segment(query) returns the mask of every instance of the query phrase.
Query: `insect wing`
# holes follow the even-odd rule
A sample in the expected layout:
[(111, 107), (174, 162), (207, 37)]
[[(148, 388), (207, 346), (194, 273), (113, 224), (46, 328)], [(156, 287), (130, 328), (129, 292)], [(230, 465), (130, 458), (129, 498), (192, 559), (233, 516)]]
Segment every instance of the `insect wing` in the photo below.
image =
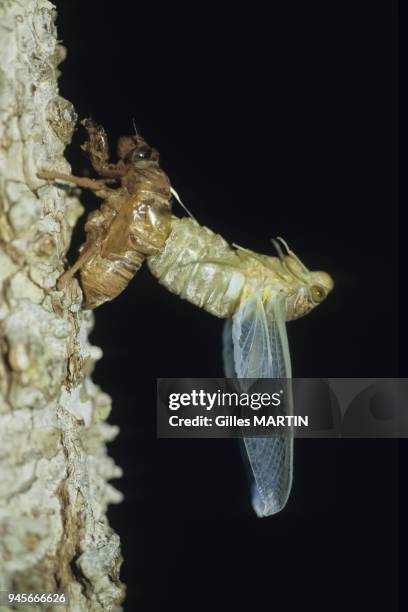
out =
[(234, 363), (234, 348), (232, 340), (232, 320), (228, 318), (225, 322), (223, 329), (223, 358), (224, 372), (226, 377), (232, 379), (236, 378), (236, 375)]
[[(224, 360), (226, 376), (232, 373), (231, 342), (233, 346), (233, 366), (237, 377), (246, 379), (274, 378), (287, 379), (291, 377), (290, 357), (285, 324), (284, 301), (277, 299), (269, 302), (266, 311), (259, 296), (254, 296), (243, 303), (233, 317), (233, 323), (227, 322), (224, 332)], [(252, 503), (255, 511), (259, 517), (269, 516), (282, 510), (287, 501), (292, 484), (293, 456), (293, 436), (290, 432), (282, 433), (278, 431), (267, 438), (244, 438), (241, 443), (252, 491)], [(292, 411), (291, 391), (288, 387), (284, 395), (286, 403), (285, 408), (286, 415)], [(247, 391), (246, 381), (242, 381), (241, 390)]]

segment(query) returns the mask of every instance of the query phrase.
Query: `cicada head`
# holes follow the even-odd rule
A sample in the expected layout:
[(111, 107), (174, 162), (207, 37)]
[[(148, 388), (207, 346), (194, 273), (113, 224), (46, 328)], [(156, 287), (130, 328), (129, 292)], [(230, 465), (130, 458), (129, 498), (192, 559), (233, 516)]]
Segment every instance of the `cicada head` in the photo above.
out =
[(138, 163), (142, 161), (148, 161), (159, 162), (159, 155), (158, 151), (149, 145), (147, 143), (138, 133), (133, 136), (123, 136), (119, 138), (117, 150), (118, 157), (126, 163)]
[[(309, 271), (308, 269), (288, 246), (284, 240), (280, 237), (272, 241), (278, 253), (281, 263), (285, 270), (289, 273), (293, 280), (292, 289), (288, 294), (286, 305), (287, 320), (299, 318), (309, 312), (324, 300), (334, 287), (334, 283), (330, 275), (323, 271)], [(279, 243), (285, 247), (286, 253), (284, 254)]]

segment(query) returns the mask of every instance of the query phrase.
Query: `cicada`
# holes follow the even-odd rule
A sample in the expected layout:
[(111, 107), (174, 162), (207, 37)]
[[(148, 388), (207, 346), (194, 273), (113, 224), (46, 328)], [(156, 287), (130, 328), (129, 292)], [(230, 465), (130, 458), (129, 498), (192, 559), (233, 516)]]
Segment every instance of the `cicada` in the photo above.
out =
[(88, 134), (88, 140), (82, 147), (89, 156), (94, 169), (103, 179), (97, 180), (44, 170), (37, 174), (41, 179), (66, 181), (94, 191), (103, 201), (101, 208), (90, 213), (85, 224), (86, 242), (81, 246), (79, 260), (58, 280), (58, 288), (62, 289), (79, 269), (85, 299), (85, 307), (94, 308), (114, 298), (122, 292), (139, 269), (147, 255), (159, 254), (171, 230), (171, 196), (173, 191), (168, 178), (159, 165), (159, 153), (136, 132), (134, 136), (122, 136), (117, 143), (118, 163), (109, 163), (109, 147), (105, 130), (87, 118), (83, 122)]
[[(223, 333), (225, 373), (227, 377), (245, 379), (277, 378), (286, 379), (291, 378), (291, 364), (285, 322), (305, 315), (324, 300), (333, 288), (333, 281), (326, 272), (308, 270), (282, 238), (274, 240), (277, 256), (262, 255), (235, 245), (231, 246), (219, 235), (191, 219), (173, 217), (171, 232), (160, 254), (148, 257), (148, 266), (153, 274), (167, 289), (218, 317), (227, 319)], [(268, 516), (281, 510), (286, 504), (292, 486), (293, 436), (276, 432), (271, 438), (243, 438), (243, 444), (253, 486), (253, 505), (258, 516)]]

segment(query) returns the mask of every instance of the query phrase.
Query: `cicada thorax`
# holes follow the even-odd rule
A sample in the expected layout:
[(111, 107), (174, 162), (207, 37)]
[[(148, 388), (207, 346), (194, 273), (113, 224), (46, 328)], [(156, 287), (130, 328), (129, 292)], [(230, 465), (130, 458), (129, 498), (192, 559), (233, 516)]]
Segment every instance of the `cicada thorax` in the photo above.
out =
[[(105, 218), (105, 225), (99, 218), (99, 225), (102, 229), (97, 240), (98, 246), (90, 260), (82, 267), (80, 275), (87, 308), (95, 308), (105, 302), (113, 299), (123, 291), (140, 268), (146, 256), (157, 254), (161, 251), (171, 231), (170, 183), (165, 175), (156, 164), (152, 167), (146, 166), (140, 175), (127, 184), (132, 192), (125, 198), (118, 211), (114, 212), (106, 204), (102, 214)], [(89, 241), (95, 244), (94, 235)], [(87, 231), (92, 232), (91, 223)]]

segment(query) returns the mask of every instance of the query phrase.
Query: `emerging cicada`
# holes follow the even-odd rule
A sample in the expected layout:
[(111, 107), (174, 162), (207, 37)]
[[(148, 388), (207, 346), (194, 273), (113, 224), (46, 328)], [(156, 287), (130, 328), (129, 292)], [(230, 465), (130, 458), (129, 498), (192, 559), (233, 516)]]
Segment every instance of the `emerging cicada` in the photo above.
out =
[[(45, 170), (38, 173), (39, 178), (67, 181), (92, 190), (104, 201), (99, 210), (92, 211), (88, 216), (85, 227), (87, 239), (81, 248), (78, 260), (58, 281), (58, 288), (62, 289), (75, 273), (79, 270), (87, 308), (94, 308), (114, 298), (123, 291), (141, 266), (146, 256), (159, 253), (171, 231), (171, 186), (168, 178), (159, 165), (159, 154), (154, 148), (150, 147), (139, 134), (119, 138), (117, 151), (119, 162), (110, 164), (108, 142), (105, 130), (88, 119), (83, 122), (88, 134), (88, 140), (82, 147), (89, 156), (95, 170), (104, 180), (84, 178)], [(117, 181), (118, 186), (109, 186)]]
[[(332, 278), (325, 272), (310, 272), (281, 238), (273, 241), (279, 257), (261, 255), (240, 247), (233, 248), (220, 236), (190, 218), (178, 219), (173, 217), (171, 233), (161, 253), (147, 258), (149, 269), (167, 289), (218, 317), (227, 318), (223, 334), (225, 375), (230, 378), (249, 379), (275, 378), (286, 379), (291, 378), (291, 364), (285, 322), (303, 316), (324, 300), (333, 287)], [(243, 438), (243, 444), (252, 483), (253, 505), (258, 516), (266, 516), (276, 513), (284, 507), (291, 489), (293, 456), (293, 436), (277, 432), (269, 438)]]

